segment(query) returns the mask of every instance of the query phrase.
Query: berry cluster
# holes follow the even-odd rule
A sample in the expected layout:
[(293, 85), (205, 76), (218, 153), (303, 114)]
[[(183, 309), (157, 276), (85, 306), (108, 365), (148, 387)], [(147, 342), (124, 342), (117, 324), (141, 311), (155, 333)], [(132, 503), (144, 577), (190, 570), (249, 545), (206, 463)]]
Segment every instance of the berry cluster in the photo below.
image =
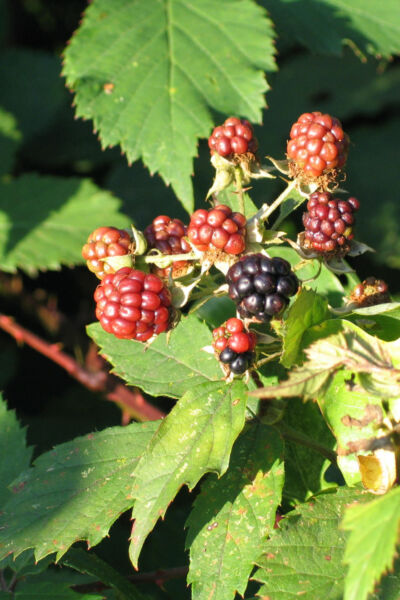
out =
[(224, 157), (234, 154), (242, 155), (248, 152), (253, 154), (257, 151), (258, 143), (256, 139), (253, 135), (253, 128), (249, 121), (245, 119), (240, 119), (235, 117), (231, 117), (225, 120), (223, 125), (215, 128), (209, 138), (208, 142), (211, 153), (215, 152), (221, 156)]
[[(190, 252), (191, 248), (185, 237), (187, 233), (186, 228), (182, 221), (176, 218), (172, 219), (164, 215), (160, 215), (154, 219), (150, 225), (143, 231), (150, 248), (156, 248), (163, 254), (167, 255), (180, 254)], [(172, 268), (172, 277), (178, 277), (185, 272), (188, 265), (188, 261), (174, 261)], [(167, 277), (172, 267), (162, 268), (154, 267), (153, 271), (161, 277)]]
[(214, 249), (221, 250), (228, 254), (237, 255), (243, 252), (245, 248), (246, 222), (246, 217), (242, 214), (238, 212), (232, 212), (230, 207), (220, 204), (209, 210), (203, 209), (196, 210), (191, 217), (190, 223), (187, 231), (189, 240), (198, 250), (203, 251)]
[(112, 333), (118, 338), (133, 339), (144, 342), (148, 340), (153, 336), (165, 331), (168, 327), (170, 315), (171, 295), (161, 279), (153, 274), (149, 274), (127, 267), (119, 269), (115, 274), (106, 275), (96, 289), (94, 295), (96, 303), (96, 316), (105, 331)]
[(254, 350), (256, 343), (256, 334), (253, 332), (246, 332), (242, 321), (236, 318), (232, 318), (227, 320), (225, 324), (213, 330), (213, 346), (218, 355), (220, 361), (224, 364), (228, 365), (229, 371), (235, 374), (243, 374), (249, 367), (253, 361), (254, 357)]
[(243, 257), (228, 269), (227, 278), (229, 286), (229, 296), (238, 306), (238, 311), (242, 318), (253, 318), (258, 321), (265, 322), (282, 313), (288, 303), (288, 298), (296, 293), (299, 284), (296, 276), (292, 273), (290, 264), (285, 260), (279, 257), (270, 258), (260, 254), (251, 254)]
[(321, 112), (303, 113), (292, 127), (290, 133), (290, 139), (287, 145), (287, 155), (294, 163), (297, 170), (310, 178), (315, 178), (332, 169), (341, 169), (346, 163), (349, 145), (349, 138), (343, 130), (339, 120)]
[(132, 240), (127, 232), (113, 227), (107, 227), (103, 226), (93, 231), (89, 236), (87, 242), (82, 249), (82, 256), (87, 262), (88, 267), (100, 280), (106, 275), (114, 272), (112, 266), (106, 263), (103, 259), (108, 257), (121, 256), (128, 254)]
[(366, 279), (361, 283), (355, 286), (350, 296), (350, 301), (355, 303), (360, 307), (365, 307), (390, 302), (391, 300), (387, 283), (372, 276)]
[(349, 240), (354, 239), (353, 228), (355, 221), (353, 213), (359, 209), (360, 203), (356, 198), (351, 197), (347, 200), (333, 198), (330, 193), (315, 192), (311, 195), (307, 204), (308, 212), (303, 213), (303, 223), (305, 227), (305, 247), (311, 247), (318, 252), (331, 252), (335, 251), (339, 248), (345, 248)]

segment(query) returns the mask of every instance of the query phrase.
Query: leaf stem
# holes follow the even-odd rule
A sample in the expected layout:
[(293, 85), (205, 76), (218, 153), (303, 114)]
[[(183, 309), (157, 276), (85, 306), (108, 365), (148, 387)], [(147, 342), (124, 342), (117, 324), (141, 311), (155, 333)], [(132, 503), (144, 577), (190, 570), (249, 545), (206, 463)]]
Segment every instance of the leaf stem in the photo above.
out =
[(337, 465), (337, 456), (335, 452), (321, 445), (314, 441), (287, 425), (280, 423), (279, 426), (279, 430), (283, 438), (294, 442), (298, 444), (309, 448), (318, 452), (332, 463)]
[[(277, 198), (270, 204), (265, 203), (256, 214), (251, 217), (248, 222), (247, 227), (254, 221), (264, 221), (268, 220), (268, 218), (280, 205), (290, 194), (296, 186), (296, 180), (292, 180)], [(275, 229), (272, 225), (271, 230)]]
[(8, 333), (19, 343), (25, 343), (57, 364), (74, 378), (91, 391), (104, 393), (107, 399), (117, 404), (132, 417), (140, 421), (156, 420), (165, 417), (165, 413), (148, 403), (137, 388), (130, 390), (115, 377), (99, 369), (94, 372), (84, 368), (73, 358), (61, 350), (59, 344), (51, 344), (15, 322), (11, 317), (0, 313), (0, 328)]

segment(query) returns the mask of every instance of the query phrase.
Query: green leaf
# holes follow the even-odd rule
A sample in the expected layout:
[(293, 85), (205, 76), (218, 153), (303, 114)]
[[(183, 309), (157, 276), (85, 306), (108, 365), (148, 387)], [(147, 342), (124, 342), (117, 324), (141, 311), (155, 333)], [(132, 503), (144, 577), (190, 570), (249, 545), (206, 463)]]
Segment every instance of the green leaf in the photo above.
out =
[(16, 600), (100, 600), (104, 600), (104, 596), (99, 594), (81, 594), (73, 591), (67, 583), (58, 583), (52, 580), (50, 581), (42, 581), (38, 582), (35, 578), (28, 578), (28, 580), (19, 582), (12, 597)]
[(42, 51), (12, 48), (2, 52), (0, 56), (0, 70), (2, 74), (2, 84), (0, 88), (0, 106), (13, 115), (16, 120), (18, 128), (22, 133), (25, 142), (48, 126), (56, 118), (58, 111), (69, 101), (60, 76), (60, 59), (54, 55)]
[[(343, 285), (335, 274), (324, 266), (322, 266), (320, 273), (315, 279), (307, 282), (307, 287), (312, 289), (315, 292), (323, 296), (327, 296), (329, 303), (335, 306), (339, 306), (342, 302), (345, 292)], [(278, 246), (268, 247), (268, 254), (272, 256), (279, 256), (289, 261), (293, 267), (299, 263), (301, 259), (297, 253), (293, 248)], [(305, 266), (296, 271), (296, 275), (302, 280), (307, 280), (313, 277), (318, 273), (319, 267), (318, 261), (308, 261)]]
[(132, 506), (133, 502), (127, 484), (135, 466), (158, 426), (158, 421), (119, 427), (109, 428), (102, 432), (87, 435), (56, 447), (38, 458), (34, 467), (20, 476), (13, 484), (14, 495), (5, 506), (0, 517), (0, 558), (12, 553), (17, 555), (29, 548), (34, 548), (37, 561), (55, 551), (59, 559), (74, 542), (85, 538), (91, 546), (100, 542), (108, 532), (111, 525), (121, 514)]
[(82, 573), (88, 574), (94, 577), (121, 594), (125, 600), (142, 600), (144, 597), (132, 583), (126, 578), (104, 561), (92, 553), (90, 554), (80, 549), (69, 549), (67, 554), (62, 559), (61, 563)]
[(9, 182), (0, 182), (0, 192), (2, 200), (0, 211), (0, 265), (3, 270), (13, 272), (17, 267), (29, 273), (33, 273), (40, 269), (59, 269), (62, 264), (69, 265), (82, 263), (81, 249), (91, 231), (104, 224), (120, 227), (129, 226), (129, 219), (118, 212), (119, 202), (107, 192), (101, 190), (90, 181), (84, 179), (41, 176), (29, 173)]
[(259, 598), (267, 597), (271, 600), (285, 600), (292, 597), (300, 597), (305, 600), (320, 600), (325, 597), (331, 600), (343, 600), (343, 592), (345, 572), (342, 561), (345, 544), (345, 535), (339, 528), (340, 522), (347, 505), (352, 502), (364, 502), (371, 498), (370, 494), (353, 488), (341, 487), (337, 492), (322, 495), (305, 504), (301, 505), (279, 523), (279, 528), (265, 544), (263, 557), (257, 562), (260, 567), (253, 577), (263, 584), (258, 593)]
[(332, 384), (326, 392), (318, 396), (318, 404), (326, 421), (336, 438), (338, 446), (338, 463), (348, 485), (353, 485), (361, 480), (358, 462), (354, 453), (362, 451), (364, 442), (375, 439), (378, 427), (382, 424), (383, 415), (380, 398), (373, 395), (368, 395), (359, 387), (357, 377), (351, 377), (350, 371), (340, 371), (333, 379)]
[(352, 313), (346, 316), (346, 320), (350, 320), (359, 326), (365, 329), (370, 333), (386, 341), (396, 341), (400, 336), (400, 303), (396, 302), (391, 302), (363, 308), (353, 309)]
[(353, 0), (349, 3), (342, 0), (310, 0), (305, 4), (296, 0), (281, 0), (277, 1), (265, 0), (265, 4), (278, 28), (287, 36), (304, 44), (314, 52), (329, 54), (341, 54), (343, 44), (348, 44), (363, 54), (369, 54), (387, 57), (400, 52), (400, 8), (397, 0), (387, 0), (383, 3), (378, 5), (374, 0)]
[(280, 502), (284, 477), (284, 471), (282, 458), (283, 448), (282, 440), (274, 428), (258, 423), (247, 428), (234, 445), (228, 471), (219, 479), (213, 475), (208, 477), (195, 501), (194, 506), (187, 523), (189, 528), (187, 542), (191, 559), (188, 581), (192, 586), (192, 600), (207, 599), (211, 597), (215, 600), (225, 600), (234, 599), (236, 591), (243, 596), (255, 561), (262, 551), (262, 544), (274, 525), (277, 506)]
[(312, 290), (303, 288), (299, 293), (290, 308), (284, 329), (283, 352), (281, 360), (282, 364), (287, 368), (291, 367), (297, 360), (300, 349), (302, 336), (308, 328), (321, 322), (327, 315), (327, 308), (328, 304), (327, 300)]
[(349, 570), (346, 578), (344, 600), (366, 600), (369, 593), (373, 591), (375, 585), (383, 573), (391, 569), (399, 539), (400, 507), (400, 488), (394, 488), (385, 495), (366, 504), (354, 504), (347, 508), (342, 524), (343, 528), (350, 532), (346, 546), (344, 561), (349, 564)]
[(53, 562), (54, 556), (49, 556), (40, 561), (36, 561), (32, 550), (27, 550), (16, 558), (11, 555), (8, 556), (0, 562), (0, 569), (4, 569), (7, 568), (17, 575), (19, 579), (28, 575), (37, 575), (41, 573)]
[(283, 496), (292, 504), (298, 504), (307, 500), (312, 495), (334, 485), (325, 479), (325, 473), (331, 463), (326, 457), (320, 454), (311, 446), (315, 444), (329, 450), (335, 446), (335, 440), (320, 412), (318, 406), (312, 402), (304, 403), (301, 399), (293, 398), (290, 403), (279, 426), (285, 434), (288, 427), (290, 432), (305, 437), (311, 447), (306, 446), (293, 440), (290, 435), (285, 435), (285, 481)]
[(209, 328), (193, 315), (183, 318), (177, 327), (171, 331), (169, 339), (165, 334), (159, 335), (153, 343), (147, 349), (142, 343), (131, 340), (120, 340), (111, 334), (106, 333), (98, 323), (90, 325), (87, 329), (89, 335), (100, 346), (101, 352), (114, 367), (113, 371), (125, 380), (128, 384), (137, 386), (153, 396), (164, 395), (177, 398), (184, 394), (189, 388), (205, 382), (220, 380), (222, 376), (222, 372), (214, 356), (202, 351), (201, 348), (210, 344), (212, 339)]
[(135, 521), (132, 530), (130, 556), (132, 562), (136, 567), (139, 554), (145, 539), (154, 526), (159, 517), (164, 515), (167, 507), (181, 487), (186, 484), (191, 490), (206, 472), (215, 472), (221, 475), (227, 470), (232, 446), (244, 425), (246, 402), (246, 387), (242, 381), (235, 381), (228, 385), (224, 382), (210, 382), (199, 385), (188, 390), (162, 423), (152, 442), (134, 470), (135, 479), (131, 493), (135, 500), (132, 516)]
[(0, 393), (0, 509), (13, 494), (8, 488), (12, 482), (21, 472), (29, 467), (32, 454), (32, 449), (26, 447), (26, 441), (25, 428), (21, 428), (18, 422), (14, 411), (8, 411), (5, 403)]
[(197, 138), (208, 136), (212, 124), (210, 108), (226, 113), (239, 114), (259, 122), (267, 85), (261, 70), (274, 70), (273, 29), (262, 8), (250, 0), (221, 0), (217, 3), (212, 0), (151, 0), (145, 4), (136, 0), (95, 0), (87, 10), (82, 24), (66, 50), (64, 70), (68, 86), (76, 91), (77, 116), (93, 119), (104, 146), (120, 144), (130, 162), (142, 157), (151, 172), (159, 171), (166, 183), (170, 183), (188, 211), (193, 209), (192, 189), (190, 177)]
[(0, 106), (0, 176), (8, 173), (12, 170), (14, 163), (15, 155), (20, 143), (22, 137), (17, 125), (15, 117), (10, 113), (4, 110)]
[(275, 221), (273, 225), (274, 230), (277, 230), (279, 226), (292, 212), (298, 208), (305, 202), (307, 198), (301, 194), (296, 188), (290, 190), (289, 194), (280, 206), (279, 214)]

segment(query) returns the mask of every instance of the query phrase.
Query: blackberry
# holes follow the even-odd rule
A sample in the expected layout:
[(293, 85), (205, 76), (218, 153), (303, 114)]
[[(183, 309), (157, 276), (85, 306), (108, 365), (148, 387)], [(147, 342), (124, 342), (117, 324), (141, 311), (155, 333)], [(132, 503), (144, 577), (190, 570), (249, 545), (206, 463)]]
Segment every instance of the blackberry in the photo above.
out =
[[(143, 231), (150, 248), (155, 248), (164, 254), (168, 255), (189, 253), (191, 249), (190, 245), (185, 238), (187, 233), (187, 229), (180, 219), (172, 219), (165, 215), (160, 215), (154, 219), (150, 225)], [(172, 277), (178, 277), (184, 275), (190, 262), (183, 260), (181, 261), (175, 261), (172, 266)], [(167, 278), (171, 270), (171, 266), (166, 268), (161, 268), (154, 266), (151, 270), (160, 277)]]
[(303, 213), (303, 223), (305, 227), (304, 244), (305, 248), (312, 248), (318, 252), (324, 253), (336, 251), (342, 247), (345, 251), (348, 246), (348, 242), (354, 237), (353, 230), (355, 219), (353, 214), (360, 206), (359, 202), (356, 198), (351, 197), (347, 200), (333, 198), (330, 193), (315, 192), (311, 195), (307, 204), (307, 212)]
[(256, 334), (253, 332), (247, 332), (243, 323), (240, 319), (232, 318), (227, 320), (225, 324), (213, 330), (213, 346), (221, 363), (228, 366), (229, 372), (236, 374), (243, 374), (249, 367), (255, 358), (254, 351), (256, 343)]
[(208, 141), (211, 154), (215, 152), (221, 156), (226, 157), (235, 154), (241, 155), (247, 153), (255, 154), (259, 145), (253, 134), (253, 128), (249, 121), (235, 117), (231, 117), (225, 120), (224, 125), (215, 127)]
[(199, 251), (213, 250), (221, 250), (228, 254), (237, 255), (243, 252), (245, 248), (246, 222), (246, 218), (242, 213), (236, 212), (232, 212), (231, 208), (225, 205), (218, 205), (209, 210), (203, 209), (196, 210), (191, 217), (190, 223), (187, 231), (189, 240)]
[(239, 313), (242, 318), (252, 318), (257, 321), (266, 322), (283, 312), (289, 301), (289, 297), (295, 294), (298, 288), (298, 279), (291, 270), (290, 264), (285, 260), (279, 257), (270, 258), (260, 254), (251, 254), (243, 257), (229, 269), (226, 277), (229, 285), (229, 296), (237, 304)]
[(302, 114), (293, 125), (290, 132), (290, 139), (287, 145), (287, 155), (294, 168), (294, 175), (303, 175), (307, 178), (314, 179), (331, 170), (341, 169), (346, 163), (349, 145), (349, 139), (338, 119), (317, 111), (315, 112)]
[(129, 235), (126, 231), (118, 229), (114, 227), (108, 227), (104, 226), (96, 229), (89, 236), (87, 242), (82, 249), (82, 257), (86, 260), (88, 268), (91, 271), (101, 280), (106, 275), (115, 272), (111, 265), (103, 261), (104, 258), (118, 256), (123, 256), (129, 253), (130, 248), (132, 241)]
[(360, 307), (366, 307), (389, 302), (391, 301), (391, 299), (388, 287), (385, 281), (371, 276), (366, 279), (361, 283), (356, 285), (352, 291), (350, 297), (350, 301), (355, 303)]
[(96, 315), (104, 330), (122, 339), (134, 339), (143, 342), (158, 334), (167, 330), (170, 316), (171, 294), (159, 277), (153, 274), (149, 274), (127, 267), (119, 269), (115, 274), (106, 275), (96, 289), (94, 295), (96, 303)]

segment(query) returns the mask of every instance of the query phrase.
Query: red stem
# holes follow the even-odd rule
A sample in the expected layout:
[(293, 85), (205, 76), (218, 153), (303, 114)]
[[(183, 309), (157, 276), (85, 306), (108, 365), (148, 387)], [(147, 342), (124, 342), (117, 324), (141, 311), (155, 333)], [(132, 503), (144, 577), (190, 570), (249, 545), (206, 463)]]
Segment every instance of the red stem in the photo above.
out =
[(51, 344), (18, 324), (10, 317), (0, 313), (0, 328), (7, 332), (19, 343), (25, 343), (57, 364), (83, 385), (92, 391), (105, 393), (107, 399), (120, 405), (123, 412), (123, 423), (129, 422), (129, 418), (133, 417), (140, 421), (158, 420), (166, 416), (165, 413), (148, 403), (137, 388), (130, 390), (115, 377), (100, 370), (92, 372), (84, 368), (74, 359), (60, 349), (60, 344)]

